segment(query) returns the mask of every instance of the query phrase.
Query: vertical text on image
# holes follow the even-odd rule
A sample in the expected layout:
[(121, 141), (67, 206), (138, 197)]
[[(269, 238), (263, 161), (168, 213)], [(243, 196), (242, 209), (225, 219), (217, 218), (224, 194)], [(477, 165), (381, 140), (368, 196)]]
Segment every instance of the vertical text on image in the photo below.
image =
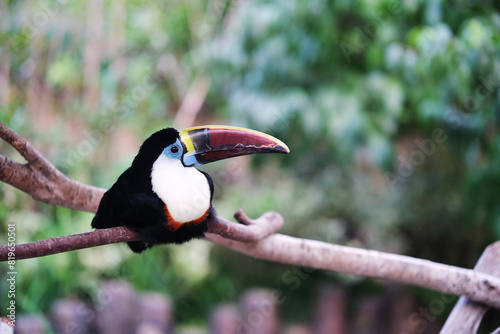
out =
[(15, 255), (16, 233), (16, 227), (14, 223), (9, 223), (7, 228), (8, 264), (9, 271), (7, 273), (7, 277), (6, 279), (8, 283), (7, 296), (9, 301), (7, 308), (7, 318), (9, 318), (9, 324), (15, 327), (16, 307), (16, 276), (17, 274), (15, 264)]

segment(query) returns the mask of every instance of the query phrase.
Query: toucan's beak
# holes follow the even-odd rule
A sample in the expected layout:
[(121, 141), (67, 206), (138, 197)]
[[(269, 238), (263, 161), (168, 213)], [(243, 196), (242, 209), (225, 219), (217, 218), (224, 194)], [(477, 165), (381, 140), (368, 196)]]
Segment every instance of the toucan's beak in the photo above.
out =
[(201, 126), (186, 129), (180, 132), (180, 137), (185, 149), (183, 160), (184, 166), (197, 166), (224, 159), (238, 156), (261, 153), (290, 153), (289, 148), (281, 141), (267, 134), (253, 130), (243, 128), (227, 126)]

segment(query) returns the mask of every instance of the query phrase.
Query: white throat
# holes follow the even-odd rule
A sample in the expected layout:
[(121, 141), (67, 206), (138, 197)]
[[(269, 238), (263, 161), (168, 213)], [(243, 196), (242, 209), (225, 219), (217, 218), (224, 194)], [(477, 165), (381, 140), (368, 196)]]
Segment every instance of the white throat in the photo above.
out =
[(162, 153), (152, 166), (151, 177), (152, 189), (166, 205), (171, 217), (178, 222), (183, 223), (189, 222), (198, 219), (204, 215), (210, 207), (210, 190), (207, 178), (199, 171), (193, 167), (185, 167), (180, 160), (169, 158)]

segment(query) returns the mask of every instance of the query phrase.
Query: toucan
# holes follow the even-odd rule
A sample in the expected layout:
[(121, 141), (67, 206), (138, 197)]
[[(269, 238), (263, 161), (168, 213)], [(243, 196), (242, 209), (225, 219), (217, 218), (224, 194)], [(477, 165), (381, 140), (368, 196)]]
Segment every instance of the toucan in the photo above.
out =
[(173, 243), (178, 244), (203, 236), (208, 229), (208, 223), (215, 213), (212, 204), (214, 188), (211, 176), (195, 167), (226, 158), (259, 153), (290, 153), (288, 147), (281, 141), (267, 134), (253, 130), (237, 127), (212, 125), (188, 128), (179, 132), (173, 128), (165, 128), (154, 133), (144, 141), (130, 167), (122, 173), (112, 187), (103, 195), (96, 214), (92, 222), (92, 227), (98, 229), (125, 226), (137, 232), (140, 240), (127, 243), (133, 252), (139, 253), (157, 244)]

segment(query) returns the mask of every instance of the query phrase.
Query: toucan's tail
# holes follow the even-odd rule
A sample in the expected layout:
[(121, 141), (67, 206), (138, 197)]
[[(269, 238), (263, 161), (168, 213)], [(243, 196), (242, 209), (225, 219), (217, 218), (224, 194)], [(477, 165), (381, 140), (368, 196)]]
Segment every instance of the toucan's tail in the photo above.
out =
[(112, 195), (110, 195), (109, 189), (103, 196), (100, 202), (97, 212), (92, 221), (91, 226), (96, 229), (101, 229), (115, 227), (124, 225), (117, 221), (116, 216), (113, 211), (114, 207), (112, 201)]
[(127, 243), (129, 247), (132, 251), (136, 253), (140, 253), (147, 249), (148, 247), (145, 242), (139, 241), (132, 241)]

